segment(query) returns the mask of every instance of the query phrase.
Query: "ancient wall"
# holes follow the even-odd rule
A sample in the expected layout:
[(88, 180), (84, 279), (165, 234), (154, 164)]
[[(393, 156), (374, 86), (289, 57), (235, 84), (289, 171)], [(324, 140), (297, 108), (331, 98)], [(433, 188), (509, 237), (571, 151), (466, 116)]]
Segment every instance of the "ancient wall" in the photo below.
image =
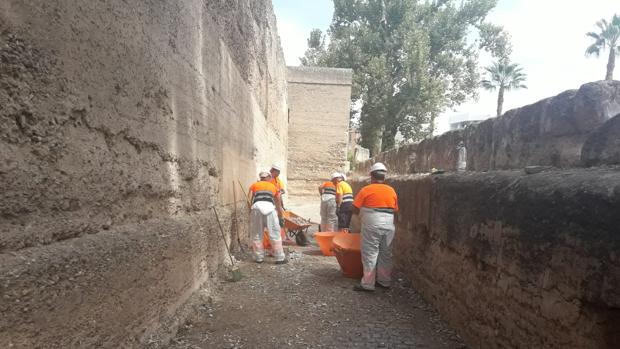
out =
[[(519, 171), (433, 175), (414, 175), (391, 178), (387, 181), (398, 191), (401, 211), (398, 215), (396, 237), (393, 245), (396, 265), (422, 294), (437, 307), (444, 318), (452, 324), (472, 348), (620, 348), (620, 256), (619, 214), (620, 200), (620, 168), (558, 170), (529, 175)], [(356, 181), (354, 191), (362, 184)]]
[[(210, 206), (218, 206), (226, 231), (232, 228), (233, 180), (248, 185), (256, 176), (256, 169), (276, 161), (285, 162), (288, 131), (285, 68), (270, 0), (213, 1), (209, 0), (135, 1), (8, 0), (0, 2), (0, 289), (0, 348), (130, 347), (149, 341), (155, 333), (165, 333), (182, 319), (182, 306), (199, 286), (209, 284), (221, 264), (224, 250)], [(240, 209), (244, 205), (237, 191)]]
[(582, 164), (586, 166), (620, 165), (620, 113), (614, 117), (603, 124), (593, 131), (586, 140), (582, 149), (581, 160)]
[(479, 124), (469, 126), (463, 130), (452, 131), (436, 137), (380, 154), (373, 159), (357, 165), (357, 172), (365, 173), (374, 161), (384, 161), (388, 167), (401, 174), (428, 172), (433, 168), (448, 170), (456, 170), (458, 143), (463, 142), (467, 150), (467, 170), (480, 171), (521, 168), (532, 165), (538, 165), (568, 168), (582, 165), (582, 149), (589, 136), (599, 127), (606, 129), (602, 125), (620, 112), (620, 81), (600, 81), (583, 85), (577, 90), (570, 90), (558, 95), (521, 108), (510, 110), (500, 117), (487, 120)]
[(288, 152), (288, 185), (290, 194), (294, 196), (316, 195), (318, 185), (325, 180), (335, 171), (343, 171), (347, 157), (348, 128), (349, 124), (352, 72), (348, 69), (322, 68), (316, 67), (288, 67), (289, 116), (290, 120)]

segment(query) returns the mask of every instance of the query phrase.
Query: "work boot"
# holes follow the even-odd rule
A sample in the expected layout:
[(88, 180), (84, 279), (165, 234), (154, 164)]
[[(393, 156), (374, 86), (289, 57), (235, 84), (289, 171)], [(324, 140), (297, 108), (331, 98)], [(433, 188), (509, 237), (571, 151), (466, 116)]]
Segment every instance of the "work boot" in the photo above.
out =
[(359, 285), (355, 285), (353, 288), (354, 291), (363, 292), (373, 292), (375, 291), (371, 289), (367, 289)]
[(387, 289), (386, 290), (391, 288), (391, 286), (385, 286), (378, 282), (377, 283), (376, 281), (375, 286), (383, 289)]
[(277, 261), (275, 263), (276, 265), (280, 265), (289, 263), (288, 262), (288, 259), (283, 259), (285, 260)]

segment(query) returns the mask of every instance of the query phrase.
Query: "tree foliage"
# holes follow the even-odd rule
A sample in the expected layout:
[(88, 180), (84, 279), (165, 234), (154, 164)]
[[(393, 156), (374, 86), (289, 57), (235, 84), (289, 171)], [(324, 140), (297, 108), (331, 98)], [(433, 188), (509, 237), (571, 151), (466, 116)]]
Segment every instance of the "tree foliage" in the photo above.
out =
[(518, 64), (508, 62), (506, 58), (496, 62), (494, 62), (491, 66), (484, 68), (489, 75), (489, 79), (482, 80), (481, 85), (486, 89), (491, 91), (498, 90), (497, 116), (501, 116), (504, 99), (504, 92), (509, 91), (514, 89), (527, 88), (524, 83), (526, 79), (526, 75)]
[(613, 72), (615, 68), (615, 59), (617, 54), (620, 54), (620, 16), (615, 14), (609, 22), (604, 19), (600, 20), (596, 24), (599, 29), (599, 33), (591, 32), (585, 34), (595, 41), (586, 49), (586, 55), (595, 55), (597, 58), (603, 50), (609, 49), (609, 53), (605, 79), (608, 80), (613, 80)]
[[(475, 96), (479, 84), (478, 59), (480, 50), (486, 50), (496, 57), (506, 57), (510, 52), (509, 38), (502, 28), (485, 21), (485, 17), (496, 5), (497, 0), (442, 0), (424, 1), (402, 0), (334, 0), (334, 16), (326, 36), (314, 29), (308, 42), (309, 46), (301, 64), (353, 68), (353, 101), (361, 101), (362, 107), (359, 122), (363, 145), (374, 153), (395, 147), (395, 136), (399, 133), (408, 141), (418, 141), (432, 134), (435, 118), (447, 108), (454, 107)], [(325, 48), (326, 37), (329, 43)]]

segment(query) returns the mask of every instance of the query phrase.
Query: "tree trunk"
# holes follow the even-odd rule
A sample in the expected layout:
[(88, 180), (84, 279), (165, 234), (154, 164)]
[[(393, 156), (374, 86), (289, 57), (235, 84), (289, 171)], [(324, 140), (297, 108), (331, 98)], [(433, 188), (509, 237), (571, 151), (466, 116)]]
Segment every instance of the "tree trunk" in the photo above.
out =
[(384, 129), (382, 136), (382, 147), (381, 152), (393, 149), (396, 147), (395, 137), (398, 130), (398, 126), (394, 125)]
[(615, 68), (615, 48), (616, 47), (612, 46), (610, 48), (610, 52), (607, 66), (607, 70), (605, 80), (613, 80), (613, 72)]
[(502, 112), (503, 105), (504, 99), (504, 88), (505, 87), (501, 86), (499, 88), (497, 106), (497, 117), (501, 116)]

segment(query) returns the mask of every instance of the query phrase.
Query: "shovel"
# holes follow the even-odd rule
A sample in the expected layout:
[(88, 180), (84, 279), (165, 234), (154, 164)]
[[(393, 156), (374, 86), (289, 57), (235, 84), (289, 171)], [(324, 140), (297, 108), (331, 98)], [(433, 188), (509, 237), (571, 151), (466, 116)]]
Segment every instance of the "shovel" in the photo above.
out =
[(220, 232), (225, 246), (231, 262), (231, 277), (230, 281), (236, 282), (237, 281), (241, 280), (242, 276), (241, 271), (237, 265), (235, 264), (231, 254), (230, 251), (229, 247), (226, 241), (224, 231), (220, 222), (218, 214), (216, 209), (214, 205), (212, 208), (213, 208)]

